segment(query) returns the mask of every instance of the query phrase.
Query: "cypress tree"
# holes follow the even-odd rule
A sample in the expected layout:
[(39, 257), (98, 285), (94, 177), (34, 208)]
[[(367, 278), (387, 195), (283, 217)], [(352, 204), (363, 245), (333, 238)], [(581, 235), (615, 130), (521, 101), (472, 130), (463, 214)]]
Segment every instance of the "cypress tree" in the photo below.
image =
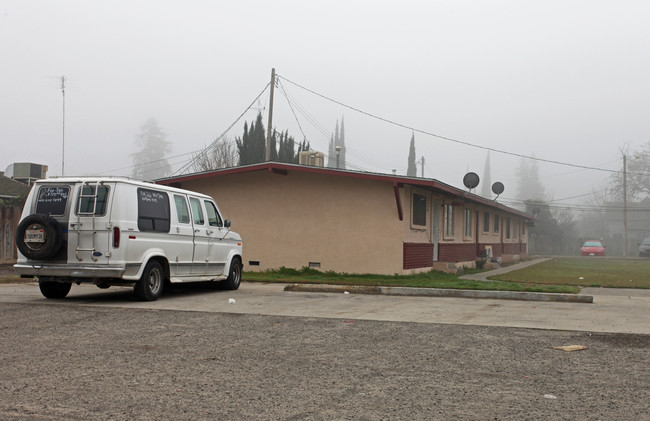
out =
[(332, 135), (331, 138), (329, 145), (327, 167), (331, 168), (335, 168), (336, 166), (336, 157), (335, 144), (334, 135)]
[(408, 158), (408, 163), (407, 176), (414, 177), (416, 177), (417, 173), (416, 162), (415, 154), (416, 154), (415, 150), (414, 139), (414, 134), (413, 132), (410, 144), (410, 148)]
[(262, 162), (265, 160), (266, 143), (264, 126), (263, 126), (261, 113), (259, 113), (255, 122), (252, 122), (249, 129), (246, 122), (244, 126), (244, 135), (240, 138), (236, 138), (236, 141), (239, 154), (239, 165), (247, 165)]
[(344, 121), (344, 116), (342, 116), (341, 124), (340, 126), (339, 141), (338, 146), (342, 147), (339, 153), (339, 168), (344, 169), (346, 168), (346, 149), (345, 144)]

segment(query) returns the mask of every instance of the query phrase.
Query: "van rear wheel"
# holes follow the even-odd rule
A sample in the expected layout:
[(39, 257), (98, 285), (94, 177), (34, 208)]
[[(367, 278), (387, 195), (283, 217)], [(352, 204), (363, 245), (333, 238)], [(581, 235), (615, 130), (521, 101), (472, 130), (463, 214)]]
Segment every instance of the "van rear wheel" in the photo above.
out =
[(145, 268), (141, 278), (136, 284), (134, 288), (134, 292), (137, 298), (142, 301), (155, 301), (161, 296), (164, 283), (164, 273), (161, 265), (155, 261), (149, 261)]
[(71, 283), (63, 283), (59, 282), (47, 281), (39, 279), (39, 288), (43, 296), (49, 299), (60, 299), (65, 298), (71, 289)]

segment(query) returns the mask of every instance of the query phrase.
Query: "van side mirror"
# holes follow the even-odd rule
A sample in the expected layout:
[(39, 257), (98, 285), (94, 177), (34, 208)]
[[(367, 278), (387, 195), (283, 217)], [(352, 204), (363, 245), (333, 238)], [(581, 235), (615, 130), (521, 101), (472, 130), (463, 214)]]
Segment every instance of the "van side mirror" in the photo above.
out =
[(229, 220), (225, 220), (224, 223), (224, 227), (229, 228), (231, 225), (231, 221)]

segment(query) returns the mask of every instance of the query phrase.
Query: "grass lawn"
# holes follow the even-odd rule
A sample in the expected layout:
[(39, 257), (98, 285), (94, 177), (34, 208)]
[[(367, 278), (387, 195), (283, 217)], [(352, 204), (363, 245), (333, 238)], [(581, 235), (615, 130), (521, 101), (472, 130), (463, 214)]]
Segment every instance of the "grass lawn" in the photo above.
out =
[(650, 288), (650, 260), (605, 258), (597, 257), (568, 257), (564, 258), (556, 258), (522, 269), (491, 277), (488, 279), (510, 282), (529, 282), (537, 284), (556, 285), (570, 285), (588, 287), (635, 288)]
[[(520, 291), (533, 292), (574, 293), (580, 292), (577, 286), (538, 284), (531, 282), (490, 282), (465, 280), (459, 279), (457, 275), (434, 271), (412, 275), (384, 275), (362, 274), (342, 274), (331, 272), (321, 272), (313, 269), (305, 268), (298, 270), (286, 268), (282, 268), (278, 270), (262, 272), (245, 272), (242, 278), (246, 281), (289, 283), (302, 283), (346, 285), (419, 287), (457, 289), (482, 290)], [(476, 273), (475, 269), (465, 273)]]

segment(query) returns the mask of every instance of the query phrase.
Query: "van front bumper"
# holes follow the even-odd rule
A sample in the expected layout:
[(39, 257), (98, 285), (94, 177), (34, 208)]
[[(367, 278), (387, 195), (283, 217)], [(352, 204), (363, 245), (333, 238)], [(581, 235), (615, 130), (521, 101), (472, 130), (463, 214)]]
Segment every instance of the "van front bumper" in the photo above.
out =
[(122, 278), (125, 272), (124, 266), (105, 266), (101, 267), (89, 266), (73, 266), (67, 265), (63, 266), (42, 264), (37, 265), (33, 264), (23, 264), (19, 263), (14, 265), (15, 272), (20, 275), (35, 276), (44, 276), (68, 278), (74, 279), (74, 281), (78, 281), (91, 280), (95, 278)]

